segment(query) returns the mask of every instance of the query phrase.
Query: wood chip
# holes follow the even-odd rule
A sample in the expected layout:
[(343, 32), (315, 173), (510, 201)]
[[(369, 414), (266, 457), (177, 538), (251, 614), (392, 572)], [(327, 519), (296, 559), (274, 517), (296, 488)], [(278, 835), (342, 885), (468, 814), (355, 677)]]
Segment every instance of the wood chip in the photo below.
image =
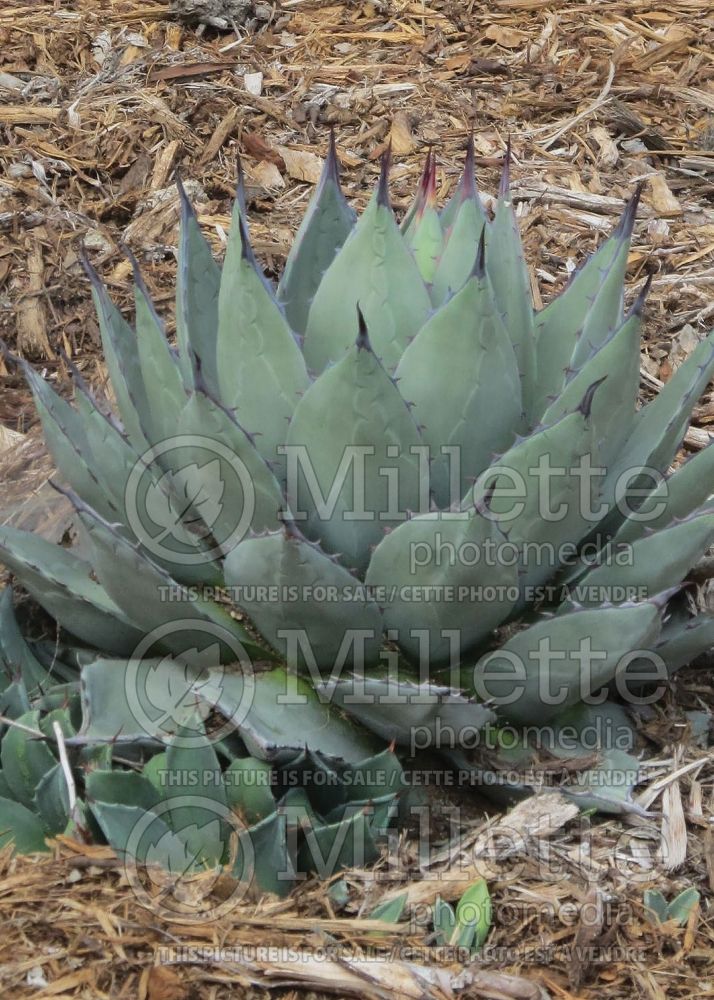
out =
[(266, 141), (262, 135), (252, 132), (244, 132), (241, 138), (242, 144), (245, 151), (248, 155), (259, 161), (263, 161), (275, 164), (281, 171), (285, 171), (286, 167), (286, 163), (279, 151)]
[(415, 148), (415, 143), (409, 118), (405, 112), (398, 112), (393, 116), (390, 134), (390, 138), (392, 149), (394, 155), (403, 155), (410, 154)]
[(313, 153), (294, 149), (284, 146), (279, 146), (275, 148), (282, 158), (289, 176), (296, 180), (315, 184), (319, 181), (322, 171), (324, 162), (322, 158)]
[(199, 63), (187, 63), (174, 65), (152, 70), (148, 78), (149, 82), (168, 81), (197, 78), (222, 72), (233, 68), (234, 62), (201, 62)]
[(272, 191), (281, 189), (285, 187), (285, 181), (278, 167), (273, 163), (261, 161), (253, 165), (246, 171), (248, 184), (253, 182), (267, 191)]
[(52, 358), (54, 354), (48, 338), (46, 316), (43, 302), (44, 280), (44, 262), (42, 244), (36, 239), (32, 244), (27, 260), (27, 281), (24, 294), (19, 304), (18, 313), (18, 329), (17, 346), (23, 356), (31, 358)]
[(528, 38), (526, 34), (512, 27), (501, 26), (496, 24), (489, 24), (484, 33), (484, 38), (494, 42), (502, 47), (510, 49), (520, 48)]
[(23, 438), (23, 434), (14, 431), (0, 423), (0, 453), (7, 451), (17, 445)]
[(255, 73), (248, 73), (244, 75), (243, 81), (247, 92), (255, 96), (260, 96), (262, 91), (263, 79), (263, 72), (257, 72)]
[(146, 987), (146, 1000), (187, 1000), (188, 994), (188, 985), (184, 983), (178, 973), (169, 967), (155, 966), (149, 970)]
[(658, 215), (670, 217), (683, 214), (683, 210), (679, 202), (668, 185), (663, 173), (654, 173), (647, 178), (648, 186), (647, 197)]
[(662, 798), (661, 858), (666, 870), (672, 871), (681, 867), (687, 857), (687, 828), (679, 785), (679, 781), (673, 781), (665, 788)]

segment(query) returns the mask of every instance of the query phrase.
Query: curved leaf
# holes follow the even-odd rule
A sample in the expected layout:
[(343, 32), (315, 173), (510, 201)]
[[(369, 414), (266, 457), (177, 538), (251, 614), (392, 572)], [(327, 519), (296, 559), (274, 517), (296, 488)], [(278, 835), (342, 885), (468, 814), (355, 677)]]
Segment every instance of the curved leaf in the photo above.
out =
[(224, 551), (228, 551), (250, 531), (274, 530), (280, 523), (278, 515), (284, 506), (284, 499), (278, 483), (264, 459), (257, 450), (253, 440), (226, 409), (204, 392), (197, 390), (190, 395), (178, 420), (177, 434), (184, 439), (176, 454), (182, 467), (195, 466), (196, 486), (202, 489), (202, 495), (211, 500), (215, 507), (205, 522), (213, 537)]
[(218, 324), (216, 355), (218, 368), (219, 398), (224, 405), (235, 410), (238, 421), (250, 434), (256, 434), (256, 448), (268, 462), (278, 461), (277, 446), (284, 443), (288, 423), (300, 396), (308, 386), (309, 379), (300, 349), (281, 311), (258, 268), (248, 241), (248, 236), (238, 205), (235, 205), (218, 300)]
[(631, 543), (642, 537), (650, 530), (666, 527), (674, 521), (684, 519), (714, 494), (714, 441), (706, 447), (691, 457), (652, 490), (623, 523), (613, 539), (616, 546)]
[(660, 609), (654, 601), (635, 605), (581, 610), (546, 619), (519, 632), (498, 649), (480, 658), (473, 671), (472, 686), (480, 698), (492, 698), (500, 715), (515, 724), (537, 724), (546, 722), (568, 707), (596, 692), (614, 678), (626, 655), (633, 650), (650, 647), (660, 631)]
[(496, 718), (491, 709), (470, 699), (454, 689), (436, 684), (420, 683), (404, 678), (378, 675), (341, 678), (337, 683), (321, 689), (330, 694), (332, 701), (382, 739), (413, 750), (426, 748), (437, 751), (445, 751), (461, 743), (462, 739), (473, 740), (474, 736)]
[(575, 546), (597, 522), (599, 511), (594, 507), (599, 480), (588, 472), (599, 464), (593, 443), (593, 424), (590, 412), (599, 387), (596, 383), (587, 390), (578, 408), (550, 426), (537, 428), (530, 436), (518, 442), (479, 477), (463, 504), (472, 503), (494, 521), (507, 536), (510, 544), (518, 548), (524, 573), (520, 581), (528, 601), (528, 588), (538, 587), (556, 573), (565, 557), (575, 555)]
[(189, 388), (193, 383), (194, 355), (201, 360), (205, 381), (214, 392), (218, 391), (216, 348), (216, 332), (218, 328), (218, 307), (221, 271), (212, 254), (210, 246), (203, 236), (194, 211), (181, 181), (177, 179), (181, 213), (180, 224), (176, 294), (176, 328), (179, 351), (179, 361), (185, 385)]
[(537, 361), (537, 384), (534, 401), (534, 414), (544, 411), (549, 396), (556, 396), (561, 392), (568, 368), (573, 365), (578, 341), (587, 322), (591, 334), (582, 341), (584, 345), (595, 337), (595, 329), (603, 339), (620, 321), (622, 306), (622, 292), (630, 242), (641, 191), (639, 188), (628, 204), (619, 223), (611, 235), (573, 276), (566, 289), (535, 316), (535, 334)]
[[(153, 462), (153, 451), (139, 455), (115, 423), (101, 410), (76, 371), (78, 411), (74, 409), (28, 367), (24, 365), (24, 372), (33, 393), (48, 447), (62, 476), (79, 495), (109, 521), (121, 523), (123, 532), (156, 553), (156, 534), (152, 534), (142, 514), (146, 513), (159, 529), (166, 529), (162, 551), (156, 557), (164, 564), (172, 565), (172, 551), (189, 559), (176, 561), (177, 573), (183, 582), (198, 583), (215, 579), (216, 570), (206, 544), (199, 535), (190, 532), (185, 524), (186, 501), (176, 493), (180, 483)], [(173, 415), (173, 434), (178, 414)], [(168, 563), (161, 557), (164, 551), (168, 557)]]
[(141, 632), (93, 577), (92, 565), (76, 557), (69, 551), (46, 541), (41, 536), (0, 525), (0, 559), (16, 576), (36, 601), (50, 613), (69, 632), (96, 647), (118, 653), (128, 653), (140, 640)]
[(93, 550), (93, 565), (101, 583), (129, 618), (149, 636), (156, 635), (161, 647), (179, 655), (216, 646), (222, 662), (231, 662), (256, 654), (265, 659), (269, 654), (257, 646), (241, 625), (221, 606), (180, 586), (165, 571), (136, 548), (75, 495), (68, 494), (86, 531)]
[(300, 333), (305, 332), (311, 303), (325, 273), (354, 226), (356, 217), (343, 195), (339, 181), (339, 167), (333, 134), (331, 134), (328, 153), (320, 179), (291, 247), (277, 290), (277, 298), (284, 305), (286, 317), (292, 329)]
[(605, 467), (609, 466), (611, 458), (616, 455), (631, 432), (634, 425), (639, 388), (640, 348), (640, 333), (642, 313), (641, 297), (627, 318), (612, 335), (566, 382), (562, 392), (550, 405), (543, 415), (542, 423), (547, 425), (558, 420), (578, 406), (590, 385), (603, 381), (593, 400), (592, 413), (594, 443)]
[(110, 298), (96, 271), (84, 259), (84, 265), (91, 282), (95, 307), (98, 318), (103, 350), (115, 399), (124, 428), (133, 446), (141, 453), (148, 448), (151, 429), (151, 411), (148, 399), (148, 391), (142, 375), (135, 332), (125, 320)]
[(362, 573), (367, 566), (371, 547), (379, 541), (386, 529), (405, 520), (408, 511), (428, 506), (428, 477), (423, 446), (417, 426), (398, 389), (373, 352), (360, 315), (361, 331), (357, 342), (345, 357), (321, 376), (299, 402), (288, 431), (286, 452), (288, 462), (287, 491), (289, 506), (296, 523), (311, 540), (320, 541), (331, 552), (340, 554), (345, 565)]
[(148, 393), (148, 404), (151, 417), (151, 440), (154, 445), (175, 433), (176, 420), (186, 401), (186, 392), (178, 359), (168, 343), (163, 325), (157, 314), (134, 257), (130, 256), (134, 274), (135, 290), (136, 334), (137, 346), (144, 384), (150, 389)]
[(510, 146), (507, 152), (493, 222), (485, 229), (486, 247), (486, 266), (494, 291), (495, 299), (514, 348), (521, 377), (521, 392), (525, 414), (530, 419), (535, 415), (534, 406), (536, 371), (534, 328), (534, 315), (528, 268), (525, 262), (522, 244), (509, 189)]
[(608, 601), (619, 603), (625, 600), (642, 600), (678, 586), (696, 561), (714, 541), (714, 508), (694, 513), (687, 519), (654, 532), (633, 542), (627, 553), (628, 558), (614, 559), (606, 558), (603, 563), (587, 572), (570, 591), (570, 600), (587, 606)]
[(374, 551), (365, 580), (382, 606), (387, 632), (411, 658), (426, 663), (439, 664), (457, 661), (484, 639), (507, 618), (517, 601), (519, 592), (516, 560), (503, 558), (502, 551), (506, 539), (493, 521), (474, 511), (425, 514), (411, 519), (386, 535)]
[(402, 237), (388, 202), (385, 161), (379, 187), (353, 231), (328, 269), (317, 290), (310, 309), (304, 343), (305, 361), (316, 374), (322, 372), (329, 362), (339, 362), (351, 348), (359, 332), (357, 305), (361, 309), (369, 329), (374, 350), (387, 368), (394, 368), (409, 340), (425, 322), (431, 309), (431, 303), (417, 266)]
[(4, 667), (7, 677), (20, 677), (28, 691), (32, 691), (48, 679), (48, 673), (36, 657), (22, 635), (14, 611), (12, 590), (9, 586), (0, 591), (0, 672)]
[(10, 799), (0, 798), (0, 847), (4, 848), (8, 843), (13, 843), (17, 853), (25, 854), (50, 851), (45, 842), (47, 834), (39, 817), (24, 805)]
[(39, 711), (29, 711), (16, 720), (17, 724), (9, 727), (0, 745), (0, 760), (3, 776), (14, 797), (20, 802), (29, 808), (33, 806), (36, 789), (42, 778), (56, 766), (57, 760), (43, 740), (34, 737), (21, 726), (35, 730), (39, 729)]
[[(291, 667), (310, 662), (322, 669), (357, 661), (361, 667), (377, 660), (381, 643), (383, 626), (379, 607), (366, 596), (358, 580), (339, 564), (297, 533), (295, 528), (287, 528), (283, 531), (244, 541), (228, 555), (225, 565), (225, 578), (234, 602), (244, 610), (267, 641), (285, 657)], [(321, 594), (333, 595), (323, 602), (318, 599)]]
[(513, 349), (496, 309), (490, 285), (482, 267), (425, 325), (404, 352), (395, 374), (402, 397), (414, 404), (413, 414), (432, 453), (431, 483), (437, 505), (443, 508), (458, 502), (470, 482), (491, 463), (493, 454), (509, 447), (521, 425), (522, 415), (519, 374)]
[[(278, 764), (294, 760), (296, 752), (310, 750), (337, 761), (355, 763), (378, 752), (384, 747), (372, 734), (346, 717), (328, 697), (319, 696), (310, 680), (299, 677), (281, 666), (256, 673), (250, 711), (238, 726), (239, 732), (251, 756)], [(244, 695), (240, 679), (228, 672), (222, 679), (222, 688), (217, 707), (228, 719), (235, 715), (235, 706)]]

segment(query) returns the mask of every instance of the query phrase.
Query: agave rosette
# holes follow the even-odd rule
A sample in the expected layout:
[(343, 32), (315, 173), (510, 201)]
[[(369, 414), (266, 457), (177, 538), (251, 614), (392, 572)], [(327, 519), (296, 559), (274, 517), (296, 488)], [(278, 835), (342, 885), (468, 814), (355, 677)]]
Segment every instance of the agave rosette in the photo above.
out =
[[(110, 841), (121, 849), (132, 810), (157, 811), (156, 756), (164, 735), (155, 716), (130, 704), (126, 672), (152, 686), (154, 707), (173, 684), (184, 684), (165, 756), (181, 764), (181, 737), (202, 703), (234, 724), (218, 743), (200, 732), (199, 751), (224, 771), (246, 758), (281, 768), (360, 769), (389, 742), (414, 747), (414, 731), (467, 767), (460, 735), (504, 722), (582, 726), (608, 712), (624, 720), (618, 705), (596, 710), (582, 702), (654, 654), (674, 670), (713, 643), (714, 624), (708, 616), (689, 617), (677, 594), (691, 567), (714, 538), (711, 446), (670, 472), (696, 402), (714, 372), (714, 335), (706, 336), (653, 400), (638, 409), (640, 332), (646, 287), (625, 310), (624, 281), (639, 192), (630, 200), (616, 229), (545, 309), (535, 311), (509, 187), (508, 155), (493, 213), (486, 212), (476, 187), (471, 143), (460, 183), (441, 212), (435, 202), (436, 157), (429, 153), (416, 200), (399, 227), (388, 201), (389, 155), (384, 156), (378, 187), (358, 221), (340, 189), (334, 144), (276, 290), (267, 280), (251, 249), (245, 201), (239, 185), (223, 268), (216, 263), (182, 186), (175, 348), (170, 345), (135, 263), (136, 327), (127, 324), (90, 267), (113, 404), (92, 394), (76, 371), (74, 406), (23, 363), (59, 477), (76, 510), (79, 545), (67, 549), (12, 527), (0, 527), (0, 557), (18, 581), (63, 627), (61, 690), (74, 707), (61, 708), (69, 746), (80, 747), (92, 772), (85, 785), (90, 811)], [(35, 727), (62, 702), (47, 684), (47, 649), (22, 638), (5, 599), (2, 657), (10, 666), (3, 711)], [(30, 778), (14, 775), (5, 799), (24, 824), (40, 783), (58, 782), (56, 817), (41, 816), (41, 830), (54, 829), (69, 816), (55, 754), (45, 745)], [(381, 800), (373, 787), (347, 818), (348, 781), (334, 800), (322, 801), (316, 827), (327, 844), (344, 823), (365, 825), (365, 801)], [(258, 802), (238, 801), (272, 850), (285, 847), (272, 792)], [(583, 803), (625, 809), (626, 792), (604, 795), (590, 771), (576, 794)], [(111, 747), (133, 747), (144, 762), (144, 776), (111, 769)], [(239, 713), (248, 674), (232, 667), (242, 659), (275, 665), (251, 673), (249, 707)], [(227, 785), (216, 792), (222, 808), (235, 805)], [(294, 807), (315, 817), (314, 803), (302, 798)], [(386, 812), (378, 810), (368, 837), (384, 825)], [(385, 811), (400, 797), (393, 789), (385, 798)], [(219, 858), (220, 833), (208, 856)]]

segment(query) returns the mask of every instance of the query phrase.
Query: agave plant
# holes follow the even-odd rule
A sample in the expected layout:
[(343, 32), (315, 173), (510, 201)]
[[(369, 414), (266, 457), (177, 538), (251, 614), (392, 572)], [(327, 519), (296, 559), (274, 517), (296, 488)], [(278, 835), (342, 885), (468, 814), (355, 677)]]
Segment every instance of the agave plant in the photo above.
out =
[[(70, 824), (136, 857), (225, 862), (232, 818), (239, 814), (258, 848), (260, 883), (279, 889), (274, 872), (315, 868), (315, 845), (337, 865), (355, 861), (346, 830), (373, 856), (376, 839), (405, 804), (405, 783), (395, 750), (428, 746), (498, 791), (523, 794), (527, 786), (498, 780), (499, 765), (530, 762), (542, 750), (533, 727), (549, 725), (546, 749), (554, 758), (584, 751), (578, 740), (593, 722), (616, 726), (624, 739), (600, 741), (601, 761), (565, 791), (587, 807), (632, 809), (631, 782), (607, 786), (606, 769), (636, 769), (634, 729), (621, 704), (587, 698), (625, 680), (644, 682), (653, 658), (666, 672), (687, 663), (714, 642), (714, 617), (691, 617), (679, 592), (688, 572), (714, 538), (711, 446), (670, 472), (698, 398), (714, 372), (714, 333), (704, 339), (652, 401), (638, 409), (640, 330), (647, 287), (624, 309), (624, 279), (639, 190), (611, 235), (544, 309), (535, 312), (510, 192), (508, 154), (492, 214), (477, 192), (471, 143), (460, 183), (441, 212), (436, 205), (436, 161), (429, 153), (416, 200), (399, 226), (388, 201), (389, 153), (384, 155), (378, 187), (358, 222), (340, 190), (334, 142), (322, 175), (275, 291), (252, 253), (241, 180), (222, 270), (215, 261), (182, 186), (175, 348), (169, 342), (135, 263), (136, 328), (125, 321), (88, 263), (112, 392), (112, 402), (91, 392), (76, 370), (74, 406), (22, 361), (60, 481), (76, 512), (73, 546), (59, 546), (10, 526), (0, 527), (0, 559), (63, 630), (53, 642), (22, 638), (7, 591), (0, 620), (0, 651), (8, 673), (1, 708), (13, 722), (2, 740), (1, 810), (18, 845), (31, 848)], [(191, 783), (185, 774), (196, 768), (221, 778)], [(566, 725), (575, 733), (575, 748), (560, 739)], [(247, 772), (266, 778), (260, 787), (242, 780)], [(486, 754), (468, 754), (478, 733)], [(507, 742), (504, 726), (525, 727)]]

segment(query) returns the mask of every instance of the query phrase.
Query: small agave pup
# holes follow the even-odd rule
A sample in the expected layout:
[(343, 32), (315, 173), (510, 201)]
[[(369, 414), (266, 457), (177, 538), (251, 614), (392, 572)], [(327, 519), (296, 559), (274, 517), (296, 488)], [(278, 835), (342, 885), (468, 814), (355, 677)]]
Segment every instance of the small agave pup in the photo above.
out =
[[(626, 311), (624, 280), (639, 191), (608, 238), (545, 309), (534, 311), (505, 167), (492, 217), (477, 193), (471, 143), (460, 183), (444, 209), (436, 208), (436, 159), (430, 152), (415, 203), (399, 227), (389, 204), (387, 154), (376, 191), (359, 221), (341, 193), (334, 143), (276, 291), (253, 256), (241, 183), (222, 270), (215, 261), (181, 185), (176, 350), (169, 343), (135, 265), (136, 325), (128, 326), (89, 265), (115, 408), (93, 395), (76, 372), (74, 406), (21, 361), (65, 492), (74, 506), (79, 545), (68, 549), (8, 526), (0, 527), (0, 559), (63, 630), (59, 646), (21, 636), (8, 590), (0, 604), (0, 656), (8, 669), (1, 714), (19, 721), (2, 738), (1, 810), (18, 845), (29, 850), (72, 823), (132, 858), (224, 863), (236, 815), (248, 826), (256, 875), (263, 886), (283, 891), (301, 871), (369, 860), (387, 823), (407, 805), (396, 747), (436, 749), (492, 790), (525, 795), (527, 786), (498, 780), (498, 768), (525, 765), (543, 739), (554, 756), (586, 754), (588, 766), (565, 792), (586, 807), (632, 811), (631, 785), (608, 781), (608, 774), (636, 773), (635, 730), (620, 701), (602, 701), (601, 691), (652, 675), (653, 659), (664, 676), (713, 644), (714, 617), (690, 617), (679, 592), (688, 572), (714, 538), (713, 447), (670, 472), (696, 402), (714, 372), (714, 333), (703, 339), (653, 401), (638, 409), (640, 330), (647, 285)], [(197, 788), (179, 778), (197, 767), (220, 777)], [(502, 736), (505, 724), (530, 728), (515, 739)], [(244, 870), (249, 852), (240, 852), (233, 871)], [(487, 749), (474, 758), (465, 752), (479, 742)], [(246, 772), (271, 779), (249, 784)], [(70, 796), (67, 767), (79, 792)], [(62, 739), (70, 760), (57, 759)]]

